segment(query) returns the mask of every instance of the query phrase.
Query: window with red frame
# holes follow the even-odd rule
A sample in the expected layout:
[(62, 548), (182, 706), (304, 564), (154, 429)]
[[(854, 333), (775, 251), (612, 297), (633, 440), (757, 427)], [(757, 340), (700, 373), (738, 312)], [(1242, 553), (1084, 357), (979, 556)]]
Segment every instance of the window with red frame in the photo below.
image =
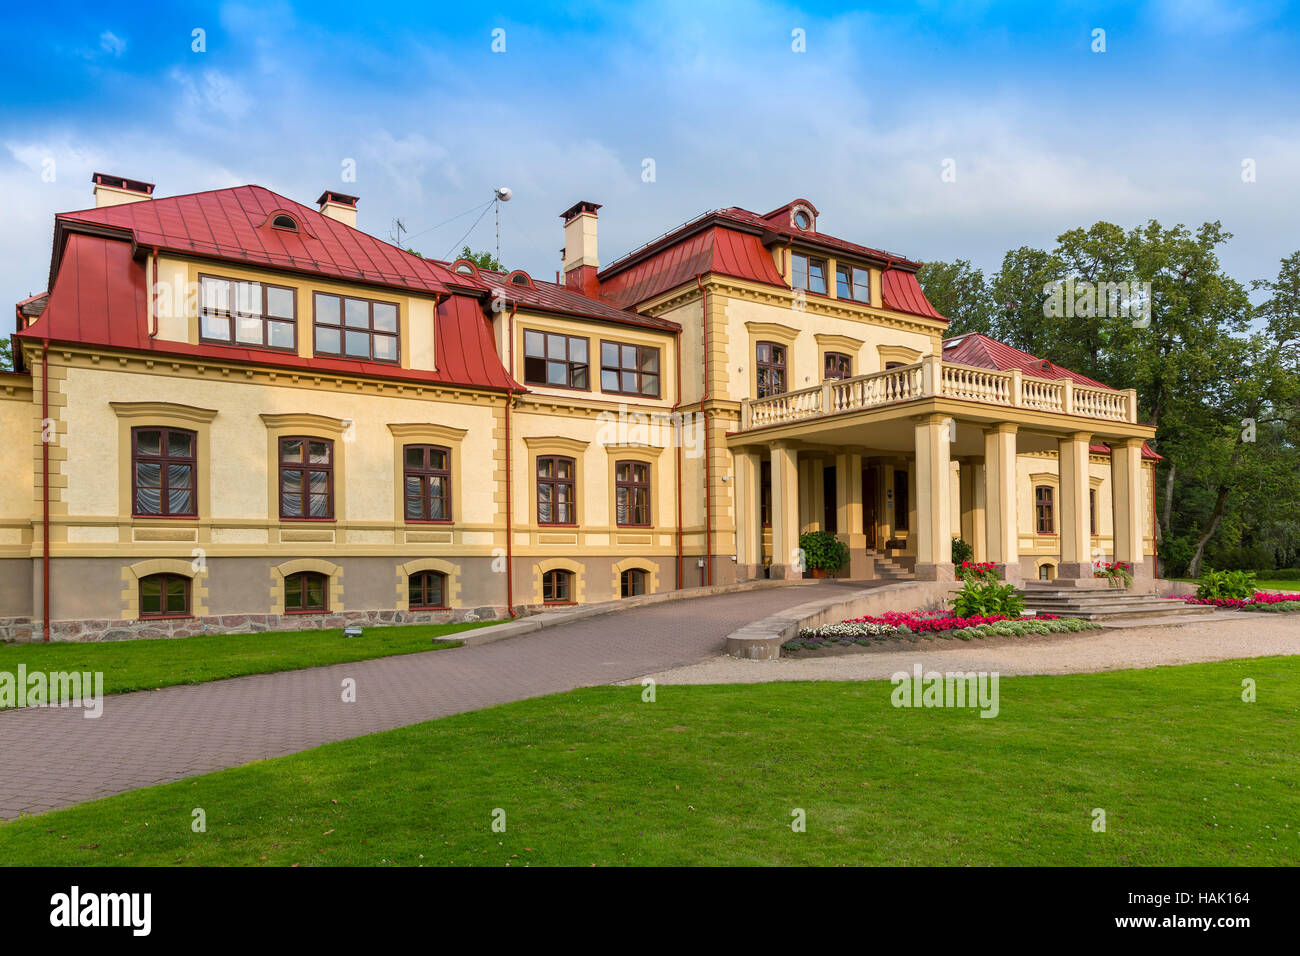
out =
[(1054, 533), (1053, 487), (1044, 485), (1035, 487), (1035, 508), (1037, 533), (1044, 534)]
[(404, 476), (405, 516), (408, 521), (451, 521), (450, 500), (450, 451), (446, 447), (431, 445), (405, 445), (404, 450)]
[(190, 617), (190, 579), (184, 576), (169, 574), (155, 574), (139, 579), (139, 614), (141, 618)]
[(197, 513), (195, 489), (196, 459), (195, 455), (196, 437), (194, 432), (180, 429), (139, 427), (132, 429), (132, 460), (133, 514), (137, 516), (160, 517), (195, 517)]
[(286, 577), (284, 582), (285, 596), (285, 613), (320, 613), (328, 610), (328, 578), (323, 574), (315, 572), (299, 572)]
[(445, 607), (446, 576), (440, 572), (424, 571), (408, 576), (408, 605), (411, 610), (424, 609), (439, 609)]
[(280, 517), (291, 519), (333, 519), (333, 444), (331, 440), (306, 437), (286, 437), (279, 440), (280, 458)]
[(537, 460), (537, 515), (539, 524), (556, 524), (563, 525), (576, 524), (575, 485), (575, 462), (573, 458), (558, 456), (540, 456)]
[(786, 389), (786, 346), (771, 342), (758, 342), (756, 346), (756, 375), (757, 397), (762, 398), (783, 393)]
[(565, 570), (551, 570), (543, 573), (543, 603), (572, 603), (572, 573)]
[(832, 352), (826, 352), (824, 359), (824, 379), (846, 379), (852, 377), (852, 357), (846, 353)]
[(621, 526), (650, 526), (650, 471), (648, 463), (635, 461), (618, 461), (615, 465), (616, 489), (616, 523)]

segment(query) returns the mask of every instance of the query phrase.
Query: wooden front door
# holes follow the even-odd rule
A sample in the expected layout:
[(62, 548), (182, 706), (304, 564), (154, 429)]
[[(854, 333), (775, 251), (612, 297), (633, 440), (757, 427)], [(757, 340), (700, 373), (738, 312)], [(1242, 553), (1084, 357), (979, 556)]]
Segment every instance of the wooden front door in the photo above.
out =
[(877, 473), (875, 467), (868, 466), (863, 469), (862, 475), (863, 515), (863, 533), (866, 538), (866, 545), (868, 549), (876, 549), (878, 542), (877, 494)]

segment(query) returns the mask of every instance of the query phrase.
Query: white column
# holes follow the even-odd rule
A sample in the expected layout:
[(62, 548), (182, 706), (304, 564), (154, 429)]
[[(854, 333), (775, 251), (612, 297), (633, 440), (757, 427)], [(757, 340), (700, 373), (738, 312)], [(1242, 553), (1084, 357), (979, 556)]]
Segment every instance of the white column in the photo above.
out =
[(1144, 570), (1144, 529), (1146, 512), (1142, 473), (1141, 451), (1142, 439), (1114, 440), (1111, 444), (1111, 469), (1115, 560), (1132, 564), (1136, 574)]
[(771, 449), (771, 517), (773, 537), (772, 577), (777, 578), (799, 577), (802, 571), (791, 570), (791, 564), (795, 550), (798, 546), (799, 508), (798, 451), (784, 442), (776, 442)]

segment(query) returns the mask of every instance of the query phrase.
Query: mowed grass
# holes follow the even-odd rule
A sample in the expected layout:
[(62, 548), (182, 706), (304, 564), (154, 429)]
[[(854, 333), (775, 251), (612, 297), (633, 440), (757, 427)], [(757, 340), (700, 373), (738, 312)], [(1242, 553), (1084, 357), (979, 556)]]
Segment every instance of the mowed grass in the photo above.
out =
[(342, 629), (235, 634), (91, 643), (52, 642), (0, 645), (0, 671), (16, 675), (19, 664), (26, 665), (27, 672), (103, 672), (105, 694), (120, 693), (183, 684), (196, 684), (225, 678), (289, 670), (460, 646), (458, 640), (433, 641), (497, 621), (453, 624), (365, 627), (361, 637), (344, 638)]
[[(658, 687), (656, 703), (643, 702), (641, 686), (590, 688), (459, 715), (0, 825), (0, 865), (679, 865), (683, 864), (1084, 865), (1294, 865), (1299, 862), (1300, 658), (1286, 657), (1083, 675), (1002, 679), (1000, 716), (988, 720), (967, 709), (894, 709), (889, 682)], [(1256, 681), (1257, 703), (1242, 702), (1244, 678)], [(206, 832), (192, 832), (195, 807), (206, 813)], [(806, 833), (791, 829), (796, 809), (806, 813)], [(1094, 808), (1105, 810), (1105, 832), (1094, 832)], [(497, 811), (504, 811), (505, 833), (491, 829)]]

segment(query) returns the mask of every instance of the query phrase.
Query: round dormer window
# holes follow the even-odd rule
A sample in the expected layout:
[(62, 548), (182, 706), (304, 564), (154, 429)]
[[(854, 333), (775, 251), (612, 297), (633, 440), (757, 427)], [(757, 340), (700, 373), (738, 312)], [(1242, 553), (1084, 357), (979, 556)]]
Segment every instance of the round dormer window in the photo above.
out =
[(802, 231), (808, 231), (812, 225), (812, 218), (810, 214), (807, 210), (800, 208), (795, 211), (792, 218), (792, 221), (795, 227)]

